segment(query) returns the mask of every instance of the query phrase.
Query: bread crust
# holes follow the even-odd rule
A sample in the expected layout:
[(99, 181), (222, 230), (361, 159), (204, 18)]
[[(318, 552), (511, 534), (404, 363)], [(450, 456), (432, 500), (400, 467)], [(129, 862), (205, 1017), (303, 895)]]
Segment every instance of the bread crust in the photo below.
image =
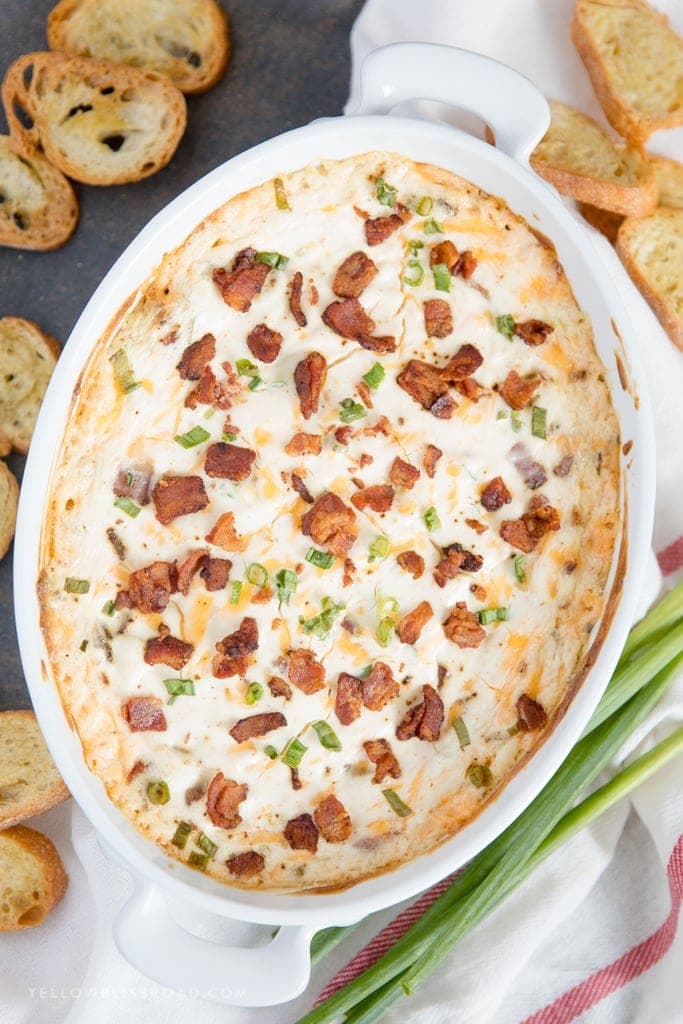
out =
[(58, 852), (52, 840), (38, 831), (22, 825), (14, 825), (0, 832), (0, 846), (11, 845), (13, 849), (12, 856), (19, 864), (21, 858), (29, 858), (37, 863), (41, 874), (44, 891), (43, 903), (35, 905), (32, 893), (20, 893), (20, 901), (28, 906), (19, 917), (13, 917), (0, 915), (0, 932), (19, 931), (39, 925), (64, 896), (68, 885), (68, 877)]
[[(683, 349), (683, 323), (654, 282), (644, 262), (639, 256), (636, 250), (637, 240), (653, 226), (663, 221), (665, 229), (669, 229), (672, 243), (683, 238), (683, 211), (668, 207), (659, 207), (649, 218), (627, 218), (620, 227), (616, 242), (616, 250), (633, 281), (652, 309), (672, 341), (678, 348)], [(679, 266), (677, 288), (679, 296), (683, 295), (683, 271)]]
[(610, 211), (601, 209), (588, 203), (580, 203), (579, 207), (582, 215), (589, 224), (606, 237), (613, 246), (616, 241), (619, 228), (624, 218), (620, 214), (616, 214)]
[[(0, 829), (18, 824), (53, 807), (69, 798), (70, 793), (53, 763), (43, 740), (34, 712), (30, 710), (0, 711)], [(20, 780), (11, 777), (19, 769), (15, 762), (20, 758), (24, 761), (31, 759), (27, 773), (33, 774), (30, 782), (22, 775)], [(31, 750), (17, 756), (16, 749), (22, 744)], [(35, 776), (42, 775), (47, 777), (41, 780)], [(18, 793), (17, 783), (23, 787)], [(3, 758), (5, 748), (9, 751)]]
[[(0, 394), (0, 438), (25, 455), (28, 451), (35, 423), (50, 376), (61, 350), (58, 341), (33, 321), (15, 317), (2, 317), (0, 321), (0, 365), (7, 365), (11, 357), (11, 339), (13, 334), (22, 337), (23, 364), (8, 366), (22, 393), (15, 399), (10, 390), (10, 384), (6, 388), (4, 394)], [(24, 381), (18, 378), (19, 373), (31, 374), (34, 382), (28, 393)], [(8, 347), (3, 352), (3, 343)]]
[(683, 163), (655, 155), (649, 155), (658, 183), (660, 195), (659, 201), (661, 205), (679, 209), (683, 209)]
[(10, 547), (15, 531), (19, 489), (17, 481), (10, 469), (4, 462), (0, 462), (0, 560), (4, 557)]
[[(8, 197), (0, 209), (0, 245), (26, 250), (45, 251), (56, 249), (64, 245), (72, 235), (78, 222), (79, 210), (77, 198), (73, 187), (65, 176), (36, 150), (29, 154), (21, 150), (11, 138), (0, 136), (0, 162), (15, 163), (15, 177), (23, 174), (23, 165), (29, 165), (32, 182), (23, 195), (17, 194), (10, 196), (9, 200), (16, 209), (8, 209)], [(36, 203), (36, 198), (32, 193), (37, 180), (45, 201)], [(9, 167), (6, 173), (9, 181), (10, 171)], [(22, 188), (19, 181), (17, 192)]]

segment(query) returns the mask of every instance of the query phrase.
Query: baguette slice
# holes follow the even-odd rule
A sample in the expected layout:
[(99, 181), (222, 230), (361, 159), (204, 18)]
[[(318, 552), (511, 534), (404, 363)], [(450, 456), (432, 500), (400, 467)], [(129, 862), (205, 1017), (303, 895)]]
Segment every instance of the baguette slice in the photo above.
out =
[(51, 49), (135, 66), (167, 75), (180, 90), (187, 94), (201, 93), (214, 86), (224, 73), (229, 58), (229, 35), (226, 15), (214, 0), (61, 0), (48, 16), (47, 31), (48, 44)]
[(64, 896), (69, 881), (56, 848), (48, 836), (19, 824), (0, 832), (0, 931), (14, 931), (33, 927), (41, 923), (50, 911)]
[(27, 453), (41, 403), (60, 351), (59, 343), (32, 321), (14, 317), (0, 318), (0, 379), (3, 383), (0, 393), (0, 447), (6, 448), (8, 443), (22, 453)]
[(644, 141), (656, 130), (683, 124), (683, 40), (669, 27), (667, 18), (651, 9), (643, 0), (576, 0), (572, 25), (573, 40), (590, 76), (594, 89), (609, 121), (619, 134), (632, 141)]
[(659, 199), (660, 205), (683, 209), (683, 164), (663, 157), (650, 156), (650, 160), (653, 166), (659, 189), (660, 198)]
[(683, 211), (666, 207), (659, 207), (653, 214), (641, 219), (627, 218), (619, 230), (616, 249), (634, 282), (650, 305), (672, 340), (679, 348), (683, 349)]
[[(17, 480), (5, 463), (0, 461), (0, 560), (4, 557), (11, 544), (15, 530), (19, 490)], [(2, 789), (2, 766), (0, 761), (0, 824), (2, 820), (3, 806)], [(0, 738), (0, 752), (2, 742)]]
[(51, 808), (69, 797), (69, 792), (51, 758), (33, 712), (26, 710), (0, 712), (0, 828), (10, 826)]
[(47, 159), (71, 178), (87, 184), (108, 185), (137, 181), (156, 172), (172, 158), (187, 123), (184, 97), (165, 76), (131, 67), (88, 58), (41, 51), (20, 57), (10, 65), (2, 85), (2, 97), (11, 134), (24, 153), (41, 146)]
[(78, 221), (78, 204), (73, 188), (65, 176), (35, 150), (29, 155), (21, 153), (11, 138), (0, 135), (0, 245), (29, 250), (50, 250), (62, 246), (72, 234)]
[(654, 173), (644, 153), (639, 148), (615, 141), (593, 119), (569, 106), (551, 101), (551, 123), (548, 131), (531, 155), (530, 164), (541, 176), (553, 184), (562, 194), (614, 213), (633, 216), (642, 216), (651, 212), (657, 205), (658, 191)]
[(587, 203), (580, 203), (579, 208), (582, 215), (589, 224), (605, 236), (613, 246), (616, 242), (619, 228), (624, 220), (623, 216), (609, 211), (604, 210)]

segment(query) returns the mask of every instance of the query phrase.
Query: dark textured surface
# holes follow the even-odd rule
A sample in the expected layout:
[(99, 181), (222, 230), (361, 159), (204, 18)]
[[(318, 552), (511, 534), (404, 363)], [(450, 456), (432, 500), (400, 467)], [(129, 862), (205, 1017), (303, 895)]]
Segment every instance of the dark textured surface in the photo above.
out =
[[(339, 113), (346, 98), (349, 78), (349, 30), (363, 0), (231, 0), (225, 5), (231, 21), (232, 55), (226, 76), (210, 93), (188, 100), (188, 129), (170, 166), (143, 183), (102, 189), (78, 186), (81, 216), (75, 237), (56, 253), (34, 254), (0, 248), (0, 315), (17, 315), (36, 320), (46, 330), (64, 342), (89, 296), (119, 254), (145, 224), (147, 220), (187, 186), (227, 158), (256, 143), (321, 116)], [(45, 48), (44, 23), (54, 0), (0, 0), (0, 68), (2, 72), (20, 54)], [(0, 564), (0, 708), (30, 706), (15, 641), (12, 605), (10, 553)], [(14, 454), (8, 462), (16, 474), (20, 476), (23, 460)]]

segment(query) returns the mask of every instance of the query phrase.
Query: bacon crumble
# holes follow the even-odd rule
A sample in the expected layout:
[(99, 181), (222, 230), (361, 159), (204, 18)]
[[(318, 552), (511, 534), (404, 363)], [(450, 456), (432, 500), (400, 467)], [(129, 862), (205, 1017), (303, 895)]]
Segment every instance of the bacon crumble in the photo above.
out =
[(202, 477), (196, 476), (169, 476), (161, 477), (152, 491), (152, 499), (154, 503), (156, 517), (162, 525), (168, 525), (176, 518), (202, 510), (208, 506), (209, 500)]
[(546, 534), (560, 529), (560, 519), (558, 511), (549, 503), (544, 503), (528, 510), (519, 520), (504, 521), (501, 525), (500, 532), (501, 537), (514, 547), (525, 553), (531, 553)]
[(314, 820), (319, 832), (328, 843), (338, 843), (346, 841), (351, 835), (353, 830), (351, 818), (341, 801), (333, 794), (321, 801), (314, 813)]
[(357, 298), (377, 275), (378, 269), (374, 262), (362, 251), (356, 251), (346, 258), (338, 268), (333, 279), (332, 289), (334, 294), (342, 298)]
[(446, 300), (437, 298), (424, 301), (424, 315), (425, 329), (428, 336), (441, 339), (450, 335), (453, 331), (453, 314), (450, 305)]
[(194, 652), (194, 645), (183, 641), (166, 633), (150, 639), (146, 642), (144, 660), (149, 665), (164, 664), (178, 671), (183, 668)]
[(284, 830), (284, 838), (293, 850), (306, 850), (311, 853), (316, 853), (318, 842), (318, 829), (312, 816), (308, 813), (304, 813), (288, 821)]
[(314, 504), (314, 499), (301, 477), (295, 473), (291, 473), (292, 488), (299, 494), (301, 498), (309, 504)]
[(161, 612), (166, 608), (171, 593), (175, 591), (176, 585), (176, 572), (174, 564), (162, 561), (156, 561), (131, 573), (129, 577), (127, 590), (118, 592), (116, 603), (118, 607), (135, 607), (143, 613)]
[(229, 872), (234, 876), (240, 878), (250, 878), (262, 872), (265, 867), (265, 859), (261, 854), (255, 851), (246, 851), (228, 858), (225, 862)]
[(422, 701), (409, 709), (403, 719), (396, 728), (396, 735), (399, 740), (407, 740), (416, 737), (421, 740), (432, 742), (438, 740), (444, 719), (444, 705), (436, 690), (429, 684), (423, 684), (422, 689)]
[(420, 476), (420, 470), (401, 458), (396, 456), (393, 461), (390, 469), (389, 478), (391, 484), (396, 487), (400, 486), (408, 489), (412, 489)]
[(244, 550), (246, 546), (246, 540), (238, 536), (236, 532), (233, 512), (226, 512), (221, 515), (207, 535), (205, 539), (214, 545), (228, 552), (239, 552)]
[(336, 494), (328, 491), (316, 499), (312, 507), (302, 518), (302, 533), (306, 536), (310, 536), (316, 544), (327, 545), (332, 552), (341, 556), (345, 555), (353, 543), (356, 537), (354, 526), (356, 515)]
[(226, 271), (223, 267), (214, 269), (212, 277), (222, 296), (227, 305), (239, 312), (247, 312), (251, 306), (253, 300), (261, 291), (271, 269), (269, 265), (256, 260), (257, 251), (250, 247), (237, 252), (230, 272)]
[(397, 561), (401, 568), (412, 575), (412, 579), (418, 579), (423, 575), (425, 566), (423, 557), (412, 550), (401, 552), (397, 557)]
[(233, 739), (238, 743), (267, 734), (269, 732), (287, 726), (287, 720), (281, 712), (267, 712), (249, 716), (239, 720), (235, 724), (229, 731)]
[(443, 624), (443, 629), (447, 638), (462, 648), (476, 648), (484, 639), (486, 634), (476, 615), (467, 609), (465, 602), (457, 602), (447, 618)]
[(451, 418), (456, 405), (448, 393), (448, 385), (442, 378), (440, 371), (431, 365), (419, 360), (411, 359), (397, 377), (397, 384), (426, 410), (438, 418), (447, 419)]
[(223, 772), (219, 771), (214, 775), (209, 784), (207, 792), (206, 811), (211, 821), (215, 826), (226, 829), (233, 829), (243, 822), (238, 810), (239, 804), (246, 799), (248, 788), (246, 784), (225, 778)]
[(425, 625), (433, 617), (433, 609), (428, 601), (422, 601), (413, 609), (402, 617), (398, 622), (396, 626), (396, 632), (402, 642), (407, 644), (414, 645), (418, 640)]
[(289, 287), (289, 305), (290, 311), (296, 322), (301, 327), (307, 327), (307, 318), (303, 312), (301, 303), (303, 284), (303, 276), (301, 272), (297, 271), (293, 277)]
[(384, 241), (410, 219), (410, 212), (402, 204), (396, 203), (395, 212), (389, 215), (366, 219), (364, 228), (367, 244), (373, 246), (380, 244)]
[(381, 661), (377, 661), (373, 665), (371, 670), (365, 679), (361, 680), (360, 695), (363, 705), (371, 711), (380, 711), (391, 700), (398, 696), (399, 690), (399, 683), (394, 677), (390, 666)]
[(296, 432), (285, 446), (284, 450), (286, 454), (291, 455), (313, 454), (316, 455), (320, 454), (322, 450), (322, 435)]
[(282, 334), (269, 328), (266, 324), (262, 323), (255, 326), (249, 333), (246, 339), (247, 346), (254, 357), (263, 363), (270, 364), (278, 357), (283, 341)]
[(428, 444), (423, 455), (423, 466), (429, 478), (434, 478), (437, 463), (443, 454), (442, 450), (432, 444)]
[(177, 567), (176, 589), (185, 596), (189, 591), (190, 585), (194, 576), (201, 567), (208, 556), (208, 548), (202, 548), (191, 552)]
[(201, 566), (199, 574), (204, 581), (206, 591), (213, 592), (224, 589), (227, 584), (232, 566), (231, 560), (215, 557), (206, 556)]
[(342, 672), (338, 675), (335, 697), (335, 714), (342, 725), (349, 725), (360, 716), (362, 708), (361, 692), (363, 680), (346, 672)]
[(183, 352), (177, 368), (182, 379), (195, 381), (200, 379), (204, 370), (208, 364), (215, 356), (216, 350), (215, 337), (210, 333), (206, 333), (197, 341), (187, 346)]
[(533, 347), (537, 347), (545, 342), (547, 338), (555, 330), (552, 326), (538, 319), (531, 319), (521, 323), (515, 323), (514, 332), (517, 336), (521, 337), (526, 344)]
[(357, 298), (352, 297), (333, 302), (323, 311), (322, 317), (323, 321), (333, 332), (342, 337), (354, 340), (364, 348), (373, 351), (388, 353), (395, 351), (396, 346), (394, 336), (375, 337), (373, 333), (375, 329), (375, 322), (363, 308)]
[(518, 699), (516, 703), (516, 707), (518, 714), (518, 727), (525, 732), (537, 730), (545, 727), (547, 720), (547, 715), (542, 705), (524, 692)]
[(483, 364), (483, 357), (476, 346), (468, 343), (462, 345), (449, 361), (439, 372), (443, 380), (449, 384), (456, 384), (472, 376)]
[(313, 651), (301, 648), (292, 650), (289, 655), (288, 678), (298, 689), (307, 694), (312, 694), (324, 688), (325, 684), (325, 674), (323, 666), (317, 660)]
[(233, 675), (244, 676), (253, 660), (251, 656), (258, 648), (259, 639), (257, 621), (251, 617), (245, 617), (238, 628), (216, 644), (216, 654), (213, 659), (212, 666), (213, 675), (219, 678), (226, 678)]
[(377, 513), (384, 513), (391, 509), (394, 496), (394, 488), (390, 485), (373, 485), (363, 489), (351, 496), (351, 502), (359, 511), (363, 511), (368, 508)]
[(267, 683), (270, 693), (275, 697), (282, 697), (286, 700), (290, 700), (292, 696), (292, 690), (286, 680), (279, 676), (272, 676)]
[(525, 408), (533, 398), (536, 391), (541, 382), (539, 377), (527, 379), (520, 376), (515, 370), (510, 370), (499, 390), (501, 396), (510, 408), (519, 411)]
[(121, 467), (118, 471), (113, 486), (113, 492), (115, 496), (129, 498), (141, 506), (147, 505), (150, 501), (149, 487), (151, 478), (151, 467), (144, 467), (133, 466), (129, 467)]
[(166, 731), (167, 723), (163, 709), (162, 702), (159, 698), (147, 696), (129, 698), (122, 706), (122, 716), (129, 726), (130, 730), (134, 732), (147, 731)]
[(300, 406), (303, 417), (307, 420), (318, 410), (321, 391), (324, 385), (327, 371), (327, 363), (324, 357), (319, 352), (313, 351), (297, 364), (294, 373), (294, 378), (296, 390), (299, 397)]
[(399, 778), (401, 774), (400, 764), (394, 754), (388, 741), (382, 738), (365, 741), (362, 745), (369, 759), (376, 767), (371, 781), (376, 784), (382, 783), (388, 774), (393, 779)]
[(502, 477), (497, 476), (486, 484), (481, 493), (480, 500), (483, 507), (489, 511), (497, 511), (504, 505), (511, 502), (512, 497)]
[(256, 452), (248, 448), (221, 441), (212, 444), (208, 447), (204, 467), (206, 474), (212, 478), (228, 479), (236, 482), (244, 480), (250, 476), (256, 456)]

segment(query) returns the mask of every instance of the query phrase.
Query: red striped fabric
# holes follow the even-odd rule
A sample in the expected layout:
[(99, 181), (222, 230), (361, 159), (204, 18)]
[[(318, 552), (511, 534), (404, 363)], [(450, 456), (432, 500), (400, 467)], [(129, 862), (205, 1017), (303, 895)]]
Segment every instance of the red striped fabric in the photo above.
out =
[(674, 542), (658, 553), (657, 557), (661, 571), (665, 575), (673, 573), (683, 567), (683, 534)]

